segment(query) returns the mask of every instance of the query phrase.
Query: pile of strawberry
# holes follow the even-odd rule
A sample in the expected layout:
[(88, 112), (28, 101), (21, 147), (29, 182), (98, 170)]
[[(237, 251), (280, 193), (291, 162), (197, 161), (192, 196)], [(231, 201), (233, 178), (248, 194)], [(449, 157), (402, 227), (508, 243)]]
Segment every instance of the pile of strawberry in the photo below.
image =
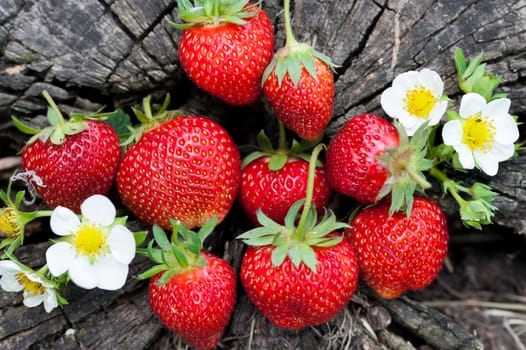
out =
[[(424, 288), (434, 280), (445, 259), (448, 246), (448, 228), (444, 213), (434, 201), (421, 195), (413, 196), (414, 191), (427, 185), (417, 177), (427, 166), (419, 157), (422, 148), (384, 118), (369, 113), (349, 119), (327, 147), (320, 143), (333, 112), (334, 85), (333, 66), (328, 57), (295, 40), (290, 27), (289, 0), (285, 0), (286, 45), (275, 52), (273, 26), (264, 10), (246, 0), (224, 1), (216, 0), (182, 1), (178, 3), (180, 18), (186, 23), (173, 25), (183, 30), (179, 46), (180, 62), (188, 76), (198, 87), (229, 104), (240, 106), (254, 103), (263, 94), (275, 113), (280, 131), (279, 147), (275, 148), (263, 132), (258, 137), (258, 150), (241, 158), (238, 147), (223, 126), (206, 116), (192, 116), (168, 110), (169, 100), (153, 112), (149, 97), (144, 99), (143, 110), (133, 110), (142, 124), (131, 131), (123, 148), (118, 135), (99, 115), (77, 116), (66, 122), (48, 94), (50, 128), (40, 131), (17, 124), (23, 131), (35, 134), (22, 151), (23, 169), (37, 192), (50, 207), (64, 206), (78, 212), (81, 203), (92, 194), (108, 194), (114, 182), (123, 205), (140, 220), (153, 227), (153, 239), (148, 246), (137, 250), (155, 263), (138, 278), (149, 279), (149, 298), (152, 309), (166, 325), (194, 347), (213, 348), (220, 340), (234, 308), (237, 293), (234, 269), (222, 259), (202, 250), (205, 239), (228, 214), (236, 199), (254, 228), (238, 237), (248, 245), (240, 269), (240, 281), (251, 302), (276, 326), (295, 330), (328, 322), (350, 301), (360, 278), (381, 297), (394, 299), (406, 291)], [(327, 206), (334, 190), (361, 203), (346, 223), (339, 222)], [(287, 142), (287, 129), (303, 140)], [(317, 158), (325, 150), (325, 161)]]

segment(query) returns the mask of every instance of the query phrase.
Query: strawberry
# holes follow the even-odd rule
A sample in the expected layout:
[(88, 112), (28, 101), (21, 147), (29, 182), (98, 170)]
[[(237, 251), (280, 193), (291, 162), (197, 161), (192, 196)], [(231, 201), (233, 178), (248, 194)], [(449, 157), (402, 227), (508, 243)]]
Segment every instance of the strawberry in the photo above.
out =
[(94, 194), (107, 194), (114, 181), (119, 164), (121, 155), (120, 140), (114, 129), (109, 125), (98, 119), (110, 114), (95, 114), (88, 116), (74, 114), (70, 120), (66, 122), (63, 116), (54, 102), (45, 90), (43, 94), (50, 106), (48, 110), (48, 119), (51, 126), (41, 130), (29, 128), (13, 117), (16, 126), (22, 131), (34, 135), (22, 149), (22, 167), (25, 175), (48, 206), (52, 207), (63, 206), (76, 212), (80, 212), (80, 204), (87, 198)]
[(274, 49), (274, 36), (273, 27), (266, 13), (257, 5), (251, 4), (246, 0), (227, 1), (223, 0), (206, 0), (197, 2), (194, 7), (190, 1), (184, 1), (178, 0), (179, 16), (187, 24), (171, 24), (177, 28), (183, 29), (179, 45), (179, 58), (182, 66), (190, 80), (200, 88), (229, 104), (236, 105), (247, 105), (256, 101), (261, 93), (260, 81), (264, 70), (271, 60)]
[[(311, 206), (316, 156), (321, 148), (317, 146), (313, 151), (309, 165), (308, 188), (305, 201), (300, 200), (291, 207), (285, 219), (285, 224), (281, 225), (270, 219), (259, 209), (258, 218), (262, 225), (237, 237), (249, 245), (242, 259), (240, 274), (240, 278), (249, 299), (272, 323), (279, 327), (294, 330), (330, 322), (352, 297), (358, 281), (358, 268), (352, 245), (336, 231), (348, 225), (336, 222), (335, 215), (331, 212), (318, 224), (316, 212)], [(295, 224), (300, 208), (304, 205), (297, 226)]]
[[(164, 106), (155, 118), (148, 112), (140, 118), (156, 126), (144, 132), (137, 142), (127, 149), (117, 175), (117, 188), (123, 203), (127, 207), (140, 219), (149, 224), (156, 224), (166, 229), (170, 227), (169, 217), (181, 221), (190, 229), (200, 226), (217, 214), (221, 222), (229, 211), (236, 197), (240, 179), (240, 155), (237, 146), (226, 130), (218, 123), (206, 117), (180, 115), (166, 122), (174, 113), (165, 111)], [(150, 111), (150, 107), (145, 107), (145, 111)]]
[[(252, 153), (245, 157), (242, 165), (241, 182), (238, 198), (241, 207), (252, 223), (257, 224), (257, 210), (261, 209), (265, 215), (282, 225), (290, 207), (297, 201), (304, 198), (306, 193), (309, 167), (309, 162), (304, 158), (308, 156), (303, 153), (303, 148), (299, 143), (293, 142), (292, 147), (288, 150), (284, 140), (284, 135), (281, 139), (282, 144), (278, 150), (274, 150), (268, 138), (261, 132), (258, 136), (258, 142), (261, 150)], [(325, 168), (321, 165), (316, 167), (314, 178), (314, 189), (312, 203), (320, 214), (330, 198), (332, 190), (329, 186)], [(284, 133), (284, 128), (280, 126), (280, 132)]]
[(305, 43), (299, 43), (294, 37), (291, 29), (289, 9), (289, 0), (284, 2), (286, 37), (286, 45), (278, 50), (263, 75), (262, 81), (264, 94), (277, 116), (287, 128), (293, 131), (304, 140), (313, 141), (321, 138), (325, 128), (329, 123), (333, 113), (334, 86), (333, 65), (330, 58), (315, 50), (309, 45)]
[(327, 168), (330, 181), (335, 190), (343, 194), (351, 197), (363, 203), (375, 202), (389, 175), (388, 169), (379, 163), (377, 157), (386, 152), (385, 147), (395, 147), (399, 145), (399, 138), (396, 128), (386, 120), (373, 114), (363, 114), (350, 119), (336, 134), (331, 141), (327, 150)]
[(414, 200), (412, 210), (409, 216), (402, 213), (389, 214), (390, 202), (386, 200), (362, 210), (350, 222), (351, 227), (344, 230), (346, 236), (355, 248), (361, 277), (365, 283), (383, 298), (395, 298), (408, 290), (419, 290), (429, 285), (436, 277), (441, 268), (446, 256), (448, 248), (448, 228), (445, 216), (440, 207), (432, 200), (416, 196)]
[(147, 249), (142, 249), (138, 252), (147, 256), (156, 264), (151, 268), (140, 275), (138, 279), (145, 279), (150, 278), (148, 288), (148, 296), (151, 309), (161, 320), (165, 326), (181, 336), (189, 345), (202, 349), (211, 349), (219, 342), (233, 310), (236, 298), (236, 277), (233, 269), (227, 262), (212, 254), (202, 251), (202, 244), (204, 240), (211, 232), (217, 221), (217, 216), (204, 225), (197, 233), (189, 230), (180, 222), (172, 221), (173, 226), (172, 241), (168, 240), (164, 231), (158, 226), (153, 227), (155, 241), (160, 248), (153, 248), (153, 241)]
[(390, 213), (397, 211), (411, 211), (413, 195), (416, 189), (421, 190), (431, 187), (422, 172), (432, 167), (432, 162), (424, 158), (427, 152), (428, 129), (421, 127), (410, 140), (403, 128), (398, 125), (394, 125), (381, 117), (373, 114), (362, 114), (352, 118), (338, 131), (331, 141), (327, 150), (327, 169), (330, 183), (336, 191), (353, 198), (362, 203), (374, 203), (391, 193), (392, 197)]

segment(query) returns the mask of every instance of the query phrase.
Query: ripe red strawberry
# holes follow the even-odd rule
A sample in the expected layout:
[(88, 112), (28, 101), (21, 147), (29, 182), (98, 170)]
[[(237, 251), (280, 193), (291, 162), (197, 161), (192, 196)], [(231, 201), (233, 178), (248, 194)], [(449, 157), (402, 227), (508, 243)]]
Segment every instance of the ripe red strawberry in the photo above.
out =
[[(166, 229), (170, 227), (169, 217), (181, 221), (190, 228), (201, 226), (217, 214), (221, 222), (229, 211), (236, 197), (240, 179), (240, 155), (237, 146), (224, 128), (216, 122), (208, 118), (200, 116), (178, 116), (145, 132), (138, 141), (126, 151), (117, 175), (117, 188), (123, 203), (127, 207), (140, 219), (149, 224), (156, 224)], [(157, 118), (163, 120), (168, 112), (163, 111)]]
[[(334, 83), (334, 77), (329, 65), (317, 57), (313, 57), (315, 68), (311, 73), (303, 66), (299, 79), (293, 81), (289, 74), (280, 78), (277, 73), (278, 68), (274, 68), (264, 81), (263, 92), (278, 117), (288, 129), (292, 130), (303, 139), (311, 141), (321, 138), (325, 128), (329, 123), (333, 113)], [(304, 50), (306, 54), (312, 55), (308, 46), (298, 46), (293, 49), (291, 48), (282, 49), (276, 53), (276, 60), (286, 60), (285, 56)]]
[[(246, 156), (242, 164), (241, 183), (238, 198), (241, 207), (253, 224), (258, 224), (256, 212), (260, 208), (269, 218), (283, 225), (285, 217), (290, 207), (297, 201), (306, 197), (309, 167), (309, 162), (304, 158), (308, 156), (303, 153), (303, 146), (294, 141), (289, 150), (285, 144), (285, 130), (280, 123), (280, 140), (281, 144), (278, 150), (274, 150), (269, 139), (261, 132), (258, 136), (258, 144), (261, 151), (256, 151)], [(320, 165), (315, 168), (313, 197), (312, 202), (318, 213), (322, 212), (330, 198), (332, 191), (329, 185), (324, 165)]]
[[(245, 213), (253, 223), (257, 224), (256, 210), (260, 209), (273, 220), (282, 224), (289, 209), (296, 201), (304, 198), (307, 188), (308, 162), (302, 159), (289, 159), (280, 170), (269, 170), (270, 157), (257, 159), (243, 168), (239, 196), (239, 202)], [(330, 198), (331, 191), (324, 168), (317, 167), (316, 171), (313, 198), (313, 204), (320, 214)]]
[(429, 129), (421, 126), (410, 140), (404, 129), (397, 124), (393, 125), (381, 117), (371, 114), (363, 114), (350, 119), (338, 132), (331, 141), (327, 150), (327, 169), (330, 183), (336, 191), (353, 198), (362, 203), (373, 203), (390, 194), (391, 198), (391, 204), (390, 213), (397, 211), (411, 212), (414, 191), (418, 190), (423, 191), (431, 186), (422, 172), (429, 169), (434, 165), (431, 160), (425, 159), (429, 135)]
[(22, 167), (25, 174), (44, 201), (51, 207), (64, 206), (76, 212), (80, 212), (80, 204), (87, 198), (94, 194), (107, 194), (115, 178), (121, 155), (120, 140), (114, 129), (103, 121), (95, 120), (101, 114), (89, 116), (73, 115), (71, 120), (66, 122), (58, 108), (52, 100), (48, 93), (44, 91), (43, 94), (48, 101), (51, 107), (48, 111), (48, 116), (51, 126), (41, 131), (28, 128), (15, 119), (15, 124), (23, 131), (34, 134), (22, 150)]
[(334, 84), (333, 70), (334, 66), (329, 57), (313, 49), (310, 45), (298, 42), (293, 35), (290, 22), (289, 1), (285, 1), (284, 6), (285, 18), (286, 40), (285, 46), (279, 49), (275, 54), (271, 62), (264, 72), (262, 80), (264, 94), (277, 116), (287, 128), (293, 131), (304, 140), (312, 141), (320, 139), (333, 114)]
[(211, 349), (219, 342), (233, 310), (236, 298), (236, 278), (233, 268), (225, 261), (214, 255), (201, 250), (202, 244), (204, 240), (212, 230), (217, 220), (212, 220), (197, 233), (189, 230), (181, 222), (174, 222), (174, 233), (172, 237), (177, 237), (176, 241), (169, 241), (164, 232), (158, 226), (154, 226), (154, 237), (160, 248), (152, 248), (153, 244), (145, 250), (140, 251), (151, 258), (156, 265), (139, 276), (140, 279), (150, 278), (148, 290), (149, 303), (153, 311), (161, 320), (165, 326), (181, 336), (189, 345), (202, 349)]
[(327, 150), (327, 167), (330, 183), (336, 191), (353, 198), (360, 202), (367, 203), (375, 202), (389, 175), (388, 169), (379, 163), (377, 157), (387, 152), (385, 147), (397, 147), (399, 143), (399, 138), (396, 128), (386, 120), (373, 114), (364, 114), (353, 117), (345, 124), (332, 139)]
[(251, 4), (246, 0), (227, 1), (219, 0), (206, 0), (200, 2), (199, 6), (192, 7), (191, 2), (178, 1), (180, 18), (188, 24), (172, 24), (175, 27), (184, 29), (179, 44), (179, 59), (188, 77), (200, 88), (228, 103), (234, 105), (247, 105), (256, 101), (261, 93), (261, 77), (272, 56), (274, 48), (274, 38), (273, 27), (266, 13), (259, 6)]
[[(316, 212), (311, 206), (315, 159), (321, 147), (314, 148), (310, 164), (308, 189), (305, 201), (301, 200), (294, 204), (286, 216), (284, 225), (280, 225), (266, 216), (259, 209), (258, 218), (262, 225), (239, 236), (249, 246), (242, 260), (240, 275), (241, 281), (250, 300), (271, 322), (280, 327), (295, 330), (325, 323), (333, 319), (352, 297), (358, 281), (358, 271), (353, 247), (335, 231), (348, 225), (337, 222), (333, 213), (329, 212), (328, 216), (318, 223)], [(298, 213), (304, 203), (301, 217), (297, 220)]]
[(446, 257), (448, 246), (448, 229), (445, 215), (439, 206), (432, 200), (415, 196), (410, 217), (403, 213), (395, 213), (390, 217), (389, 212), (390, 203), (386, 200), (364, 209), (353, 218), (350, 223), (350, 228), (345, 229), (345, 233), (355, 248), (360, 271), (360, 276), (367, 285), (383, 298), (395, 298), (408, 290), (416, 290), (424, 288), (434, 280), (441, 268)]
[(315, 274), (304, 263), (296, 267), (288, 257), (280, 266), (273, 265), (272, 256), (275, 246), (269, 245), (248, 248), (243, 258), (240, 273), (241, 281), (250, 300), (272, 323), (279, 327), (296, 330), (310, 326), (320, 325), (332, 320), (351, 298), (356, 288), (358, 280), (358, 269), (354, 252), (348, 241), (343, 240), (338, 244), (329, 248), (323, 247), (312, 247), (317, 261)]

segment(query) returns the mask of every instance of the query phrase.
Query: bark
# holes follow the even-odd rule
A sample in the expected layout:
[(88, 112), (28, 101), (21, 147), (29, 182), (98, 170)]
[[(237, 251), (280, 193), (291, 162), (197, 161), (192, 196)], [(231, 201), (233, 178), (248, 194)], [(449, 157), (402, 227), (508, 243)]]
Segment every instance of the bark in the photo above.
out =
[[(40, 93), (46, 88), (64, 111), (92, 112), (104, 106), (129, 108), (150, 93), (160, 98), (168, 91), (172, 96), (172, 106), (220, 119), (238, 143), (253, 143), (254, 135), (262, 128), (268, 128), (270, 112), (263, 100), (248, 107), (230, 107), (197, 89), (186, 77), (179, 64), (177, 46), (180, 32), (169, 26), (167, 19), (178, 22), (175, 0), (39, 0), (2, 0), (0, 7), (0, 152), (5, 167), (20, 166), (15, 156), (27, 139), (13, 128), (11, 114), (40, 125), (47, 106)], [(489, 71), (503, 78), (501, 91), (508, 93), (512, 103), (512, 113), (523, 117), (526, 113), (526, 0), (510, 2), (486, 0), (472, 1), (299, 0), (292, 3), (293, 28), (298, 40), (311, 43), (318, 50), (330, 56), (337, 65), (334, 117), (327, 131), (327, 142), (345, 122), (359, 113), (370, 112), (381, 114), (379, 100), (381, 92), (390, 85), (394, 77), (403, 72), (427, 67), (439, 72), (445, 81), (445, 93), (453, 99), (459, 96), (452, 57), (456, 47), (461, 47), (468, 58), (482, 51)], [(413, 349), (425, 344), (435, 348), (476, 349), (481, 345), (462, 326), (435, 310), (414, 302), (406, 297), (392, 301), (380, 300), (361, 286), (360, 291), (346, 309), (331, 323), (297, 332), (284, 331), (273, 326), (250, 304), (241, 290), (238, 303), (221, 348), (284, 349)], [(179, 338), (164, 328), (148, 307), (146, 284), (131, 277), (123, 290), (111, 293), (98, 290), (84, 291), (72, 286), (66, 290), (67, 306), (48, 314), (41, 308), (25, 308), (19, 293), (0, 293), (0, 348), (5, 349), (130, 349), (164, 349), (182, 346)], [(518, 158), (502, 164), (502, 169), (496, 177), (486, 178), (480, 175), (462, 180), (470, 181), (479, 177), (498, 191), (496, 228), (526, 234), (526, 205), (525, 156), (523, 152)], [(226, 228), (237, 223), (231, 217), (209, 246), (238, 268), (243, 247)], [(33, 267), (41, 264), (48, 241), (34, 234), (18, 257)], [(284, 44), (282, 5), (279, 0), (266, 0), (263, 5), (276, 28), (276, 48)], [(459, 226), (455, 204), (443, 199), (441, 203), (451, 219), (452, 229)], [(131, 275), (142, 272), (149, 264), (139, 257), (131, 267)], [(38, 225), (31, 231), (46, 230)]]

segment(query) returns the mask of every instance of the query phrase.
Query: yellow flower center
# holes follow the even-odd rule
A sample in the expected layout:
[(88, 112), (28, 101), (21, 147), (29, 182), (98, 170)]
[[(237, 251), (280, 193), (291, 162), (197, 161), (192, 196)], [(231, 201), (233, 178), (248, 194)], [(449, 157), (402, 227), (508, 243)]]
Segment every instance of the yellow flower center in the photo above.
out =
[(479, 150), (485, 152), (491, 148), (494, 142), (494, 138), (496, 129), (486, 118), (481, 117), (480, 113), (476, 115), (469, 117), (466, 121), (464, 125), (463, 132), (463, 143), (465, 144), (473, 151)]
[(106, 234), (99, 228), (92, 226), (85, 225), (77, 233), (73, 244), (78, 252), (83, 255), (88, 256), (90, 260), (94, 260), (98, 256), (103, 254), (108, 247), (106, 240)]
[(424, 118), (428, 117), (430, 112), (435, 105), (436, 99), (429, 89), (421, 86), (411, 90), (407, 90), (406, 97), (403, 99), (406, 104), (405, 109), (412, 115), (419, 117)]
[(25, 292), (32, 295), (33, 296), (44, 294), (46, 288), (39, 282), (33, 281), (28, 278), (25, 273), (21, 272), (17, 274), (16, 273), (16, 278), (17, 282), (23, 286), (24, 286), (24, 292)]
[(7, 236), (15, 238), (19, 236), (21, 232), (21, 229), (17, 221), (17, 215), (15, 210), (11, 207), (6, 207), (0, 216), (0, 232), (4, 232)]

